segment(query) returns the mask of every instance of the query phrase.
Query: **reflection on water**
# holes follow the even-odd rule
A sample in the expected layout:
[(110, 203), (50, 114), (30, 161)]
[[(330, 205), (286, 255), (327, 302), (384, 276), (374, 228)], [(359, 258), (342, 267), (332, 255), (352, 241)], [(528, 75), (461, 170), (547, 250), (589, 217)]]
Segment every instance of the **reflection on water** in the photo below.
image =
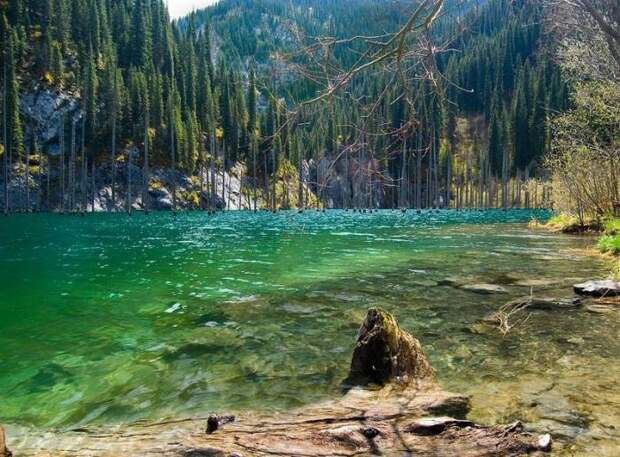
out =
[[(356, 331), (368, 306), (382, 306), (395, 314), (404, 327), (420, 338), (445, 387), (473, 395), (473, 418), (487, 423), (521, 419), (536, 430), (547, 430), (566, 442), (562, 451), (618, 455), (620, 416), (620, 321), (618, 313), (594, 314), (582, 309), (557, 312), (535, 311), (525, 325), (503, 338), (496, 330), (478, 324), (479, 320), (509, 299), (530, 292), (564, 297), (575, 280), (603, 275), (602, 264), (579, 253), (592, 239), (529, 231), (524, 224), (533, 214), (525, 211), (449, 212), (383, 212), (361, 214), (337, 211), (324, 213), (280, 214), (227, 213), (214, 216), (203, 214), (99, 215), (84, 218), (52, 215), (15, 216), (2, 221), (0, 236), (0, 422), (40, 426), (68, 427), (84, 424), (202, 414), (211, 411), (260, 410), (290, 408), (338, 395), (338, 384), (345, 375)], [(483, 294), (459, 286), (484, 283), (502, 286), (506, 293)]]

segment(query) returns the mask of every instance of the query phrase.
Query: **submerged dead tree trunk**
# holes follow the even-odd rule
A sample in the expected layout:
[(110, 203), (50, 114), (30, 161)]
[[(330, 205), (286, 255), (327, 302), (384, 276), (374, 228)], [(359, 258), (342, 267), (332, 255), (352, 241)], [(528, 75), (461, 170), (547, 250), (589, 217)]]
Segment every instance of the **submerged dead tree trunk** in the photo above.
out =
[[(144, 134), (144, 150), (143, 173), (143, 186), (142, 203), (145, 213), (148, 213), (150, 175), (149, 164), (149, 145), (148, 116), (148, 112), (143, 116), (145, 117)], [(201, 184), (201, 196), (202, 194), (202, 182)], [(202, 170), (201, 175), (202, 177)]]
[(4, 59), (3, 82), (3, 146), (4, 178), (4, 213), (6, 217), (9, 213), (9, 189), (8, 184), (10, 171), (9, 170), (10, 165), (8, 159), (8, 147), (7, 124), (7, 108), (8, 104), (7, 93), (7, 59)]
[(87, 191), (87, 182), (88, 178), (87, 165), (87, 156), (85, 146), (86, 125), (85, 120), (85, 116), (82, 116), (82, 125), (81, 148), (82, 152), (81, 165), (81, 210), (84, 214), (87, 210), (87, 204), (88, 200)]
[(60, 210), (63, 214), (65, 210), (65, 148), (64, 140), (65, 136), (65, 126), (64, 115), (61, 116), (60, 127), (60, 169), (61, 191), (61, 195)]
[(113, 92), (112, 113), (112, 132), (111, 165), (111, 172), (112, 176), (111, 189), (112, 211), (116, 211), (116, 145), (117, 141), (116, 138), (117, 120), (118, 100), (117, 77), (115, 73), (114, 78)]

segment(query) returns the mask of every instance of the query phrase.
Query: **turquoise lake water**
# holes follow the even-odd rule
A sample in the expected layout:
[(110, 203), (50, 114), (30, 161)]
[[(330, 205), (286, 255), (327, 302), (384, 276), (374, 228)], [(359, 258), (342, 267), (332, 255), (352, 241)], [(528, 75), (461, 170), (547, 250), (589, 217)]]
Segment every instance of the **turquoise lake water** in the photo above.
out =
[[(527, 223), (533, 216), (546, 217), (547, 213), (491, 210), (357, 213), (340, 211), (271, 214), (244, 212), (133, 215), (103, 214), (85, 216), (17, 215), (0, 220), (0, 423), (67, 429), (84, 425), (200, 415), (214, 411), (269, 410), (296, 407), (339, 395), (357, 331), (367, 308), (380, 305), (396, 315), (401, 325), (420, 339), (444, 387), (472, 395), (472, 418), (490, 423), (520, 419), (536, 430), (547, 430), (567, 441), (564, 450), (609, 455), (618, 450), (620, 419), (620, 320), (617, 312), (596, 315), (583, 308), (559, 312), (537, 311), (520, 327), (504, 337), (496, 329), (480, 324), (480, 319), (514, 297), (531, 293), (566, 297), (577, 280), (605, 276), (604, 262), (582, 253), (594, 240), (528, 230)], [(481, 282), (503, 287), (502, 293), (484, 294), (461, 287)]]

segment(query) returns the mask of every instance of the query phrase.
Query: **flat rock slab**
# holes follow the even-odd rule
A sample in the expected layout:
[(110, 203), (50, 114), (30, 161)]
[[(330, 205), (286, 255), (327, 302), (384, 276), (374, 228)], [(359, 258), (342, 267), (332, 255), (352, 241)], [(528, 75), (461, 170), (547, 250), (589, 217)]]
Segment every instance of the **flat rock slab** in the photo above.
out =
[(500, 285), (483, 283), (476, 284), (469, 284), (461, 286), (462, 289), (481, 294), (495, 294), (497, 293), (504, 294), (508, 293), (508, 290)]
[(575, 293), (582, 295), (598, 297), (607, 297), (620, 296), (620, 283), (612, 280), (594, 280), (588, 281), (573, 286)]

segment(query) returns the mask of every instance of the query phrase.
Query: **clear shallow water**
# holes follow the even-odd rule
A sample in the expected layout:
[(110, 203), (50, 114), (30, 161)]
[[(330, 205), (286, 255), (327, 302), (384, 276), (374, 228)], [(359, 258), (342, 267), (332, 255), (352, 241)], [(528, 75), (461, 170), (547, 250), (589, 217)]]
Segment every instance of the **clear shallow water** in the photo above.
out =
[[(85, 218), (55, 215), (15, 215), (0, 222), (0, 422), (34, 426), (67, 428), (81, 425), (196, 415), (208, 412), (291, 408), (338, 395), (358, 328), (368, 306), (382, 306), (395, 314), (403, 325), (422, 341), (444, 387), (473, 395), (473, 418), (487, 422), (505, 422), (522, 418), (531, 427), (567, 437), (566, 451), (618, 454), (620, 418), (620, 320), (617, 312), (595, 315), (583, 309), (559, 312), (535, 312), (525, 325), (506, 337), (477, 322), (509, 299), (534, 291), (544, 295), (568, 295), (573, 281), (604, 275), (602, 263), (579, 252), (593, 240), (528, 230), (525, 224), (535, 213), (524, 211), (385, 213), (360, 214), (334, 211), (325, 213), (229, 213), (210, 216), (203, 213), (134, 215), (90, 215)], [(483, 295), (446, 284), (451, 283), (490, 283), (505, 286), (506, 294)]]

